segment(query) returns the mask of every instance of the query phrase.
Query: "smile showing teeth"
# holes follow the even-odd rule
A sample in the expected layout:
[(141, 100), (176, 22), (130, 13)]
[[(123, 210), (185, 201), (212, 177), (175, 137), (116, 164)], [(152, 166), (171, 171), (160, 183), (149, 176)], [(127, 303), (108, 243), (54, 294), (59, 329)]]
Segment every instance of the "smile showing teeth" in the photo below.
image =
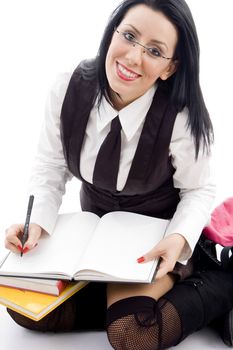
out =
[(119, 64), (118, 63), (118, 68), (121, 74), (122, 73), (126, 78), (131, 79), (137, 79), (135, 78), (139, 77), (139, 75), (135, 73), (129, 71)]

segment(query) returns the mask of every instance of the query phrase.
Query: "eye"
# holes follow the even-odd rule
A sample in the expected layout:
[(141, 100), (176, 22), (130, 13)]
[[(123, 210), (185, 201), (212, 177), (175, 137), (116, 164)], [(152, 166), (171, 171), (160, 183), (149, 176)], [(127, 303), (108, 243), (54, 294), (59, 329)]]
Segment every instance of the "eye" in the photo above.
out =
[(122, 34), (125, 39), (130, 42), (135, 42), (135, 38), (133, 34), (129, 32), (123, 32)]
[(162, 55), (160, 51), (156, 48), (148, 48), (148, 52), (149, 52), (151, 56), (156, 57), (161, 57)]

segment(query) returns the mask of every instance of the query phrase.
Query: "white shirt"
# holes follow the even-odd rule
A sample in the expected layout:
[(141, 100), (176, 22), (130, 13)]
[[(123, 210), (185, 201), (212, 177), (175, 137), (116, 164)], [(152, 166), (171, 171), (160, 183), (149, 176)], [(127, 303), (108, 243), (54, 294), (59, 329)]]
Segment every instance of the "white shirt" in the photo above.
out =
[(91, 183), (94, 182), (92, 180), (96, 156), (103, 141), (110, 130), (111, 122), (118, 114), (122, 128), (121, 135), (121, 149), (120, 162), (117, 181), (117, 190), (120, 191), (123, 189), (126, 182), (131, 165), (141, 133), (146, 115), (151, 105), (156, 88), (154, 86), (142, 96), (135, 101), (119, 111), (116, 110), (103, 98), (100, 108), (95, 105), (90, 114), (86, 130), (85, 141), (81, 151), (80, 170), (82, 177), (87, 181)]
[[(179, 261), (189, 258), (203, 228), (207, 224), (215, 195), (215, 186), (212, 179), (211, 170), (211, 159), (209, 155), (203, 154), (201, 150), (197, 161), (195, 159), (195, 149), (193, 139), (187, 126), (187, 111), (185, 108), (176, 118), (170, 144), (170, 153), (173, 165), (176, 170), (173, 176), (174, 186), (180, 189), (180, 201), (176, 211), (168, 227), (166, 234), (178, 233), (184, 236), (187, 242)], [(39, 225), (50, 234), (54, 227), (67, 180), (71, 179), (72, 175), (68, 169), (64, 156), (60, 136), (60, 115), (62, 103), (67, 89), (71, 74), (63, 74), (59, 78), (51, 91), (46, 104), (45, 118), (39, 140), (38, 150), (29, 186), (29, 192), (35, 195), (34, 205), (30, 221)], [(153, 87), (145, 94), (118, 112), (103, 98), (99, 111), (96, 106), (92, 109), (88, 123), (81, 153), (80, 170), (83, 178), (92, 184), (93, 170), (96, 156), (103, 140), (109, 131), (111, 121), (118, 113), (122, 127), (122, 147), (117, 184), (117, 189), (120, 190), (124, 187), (140, 135), (142, 130), (145, 117), (151, 105), (156, 87)]]

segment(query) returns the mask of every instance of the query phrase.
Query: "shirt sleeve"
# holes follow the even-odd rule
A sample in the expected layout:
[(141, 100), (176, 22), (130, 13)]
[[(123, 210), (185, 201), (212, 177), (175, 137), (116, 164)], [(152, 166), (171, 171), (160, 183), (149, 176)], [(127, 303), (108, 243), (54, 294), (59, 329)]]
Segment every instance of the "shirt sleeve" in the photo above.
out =
[(187, 128), (187, 120), (188, 112), (185, 108), (181, 113), (178, 114), (176, 120), (173, 131), (170, 147), (170, 152), (172, 157), (172, 161), (175, 171), (173, 178), (175, 187), (180, 189), (180, 200), (175, 213), (167, 229), (166, 234), (179, 233), (186, 239), (186, 244), (180, 257), (180, 261), (186, 260), (190, 257), (200, 235), (203, 229), (208, 223), (215, 195), (215, 184), (213, 178), (212, 163), (211, 154), (207, 154), (200, 146), (199, 156), (195, 160), (195, 148), (194, 141), (189, 128)]
[(65, 183), (72, 178), (72, 176), (68, 169), (64, 157), (60, 134), (60, 114), (63, 101), (71, 75), (72, 74), (64, 74), (59, 76), (50, 93), (46, 101), (45, 116), (39, 139), (38, 148), (31, 174), (28, 187), (29, 193), (35, 196), (33, 208), (31, 216), (31, 222), (38, 224), (46, 231), (50, 233), (52, 232), (56, 221), (58, 212), (62, 201), (62, 197), (65, 192)]

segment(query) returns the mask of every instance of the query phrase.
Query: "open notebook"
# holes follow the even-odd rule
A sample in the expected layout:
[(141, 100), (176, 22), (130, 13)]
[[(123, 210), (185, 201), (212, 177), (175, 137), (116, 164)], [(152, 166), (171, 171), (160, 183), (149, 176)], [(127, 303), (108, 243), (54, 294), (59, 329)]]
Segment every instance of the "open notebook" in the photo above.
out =
[(20, 255), (9, 253), (2, 262), (0, 266), (0, 275), (5, 276), (15, 276), (39, 278), (47, 278), (68, 280), (113, 281), (147, 283), (151, 283), (155, 274), (158, 261), (156, 260), (141, 264), (137, 263), (137, 259), (146, 253), (156, 245), (163, 237), (169, 221), (133, 213), (116, 211), (107, 214), (100, 218), (95, 214), (88, 212), (83, 212), (63, 214), (59, 215), (53, 234), (51, 236), (44, 234), (40, 240), (38, 246), (21, 257)]

